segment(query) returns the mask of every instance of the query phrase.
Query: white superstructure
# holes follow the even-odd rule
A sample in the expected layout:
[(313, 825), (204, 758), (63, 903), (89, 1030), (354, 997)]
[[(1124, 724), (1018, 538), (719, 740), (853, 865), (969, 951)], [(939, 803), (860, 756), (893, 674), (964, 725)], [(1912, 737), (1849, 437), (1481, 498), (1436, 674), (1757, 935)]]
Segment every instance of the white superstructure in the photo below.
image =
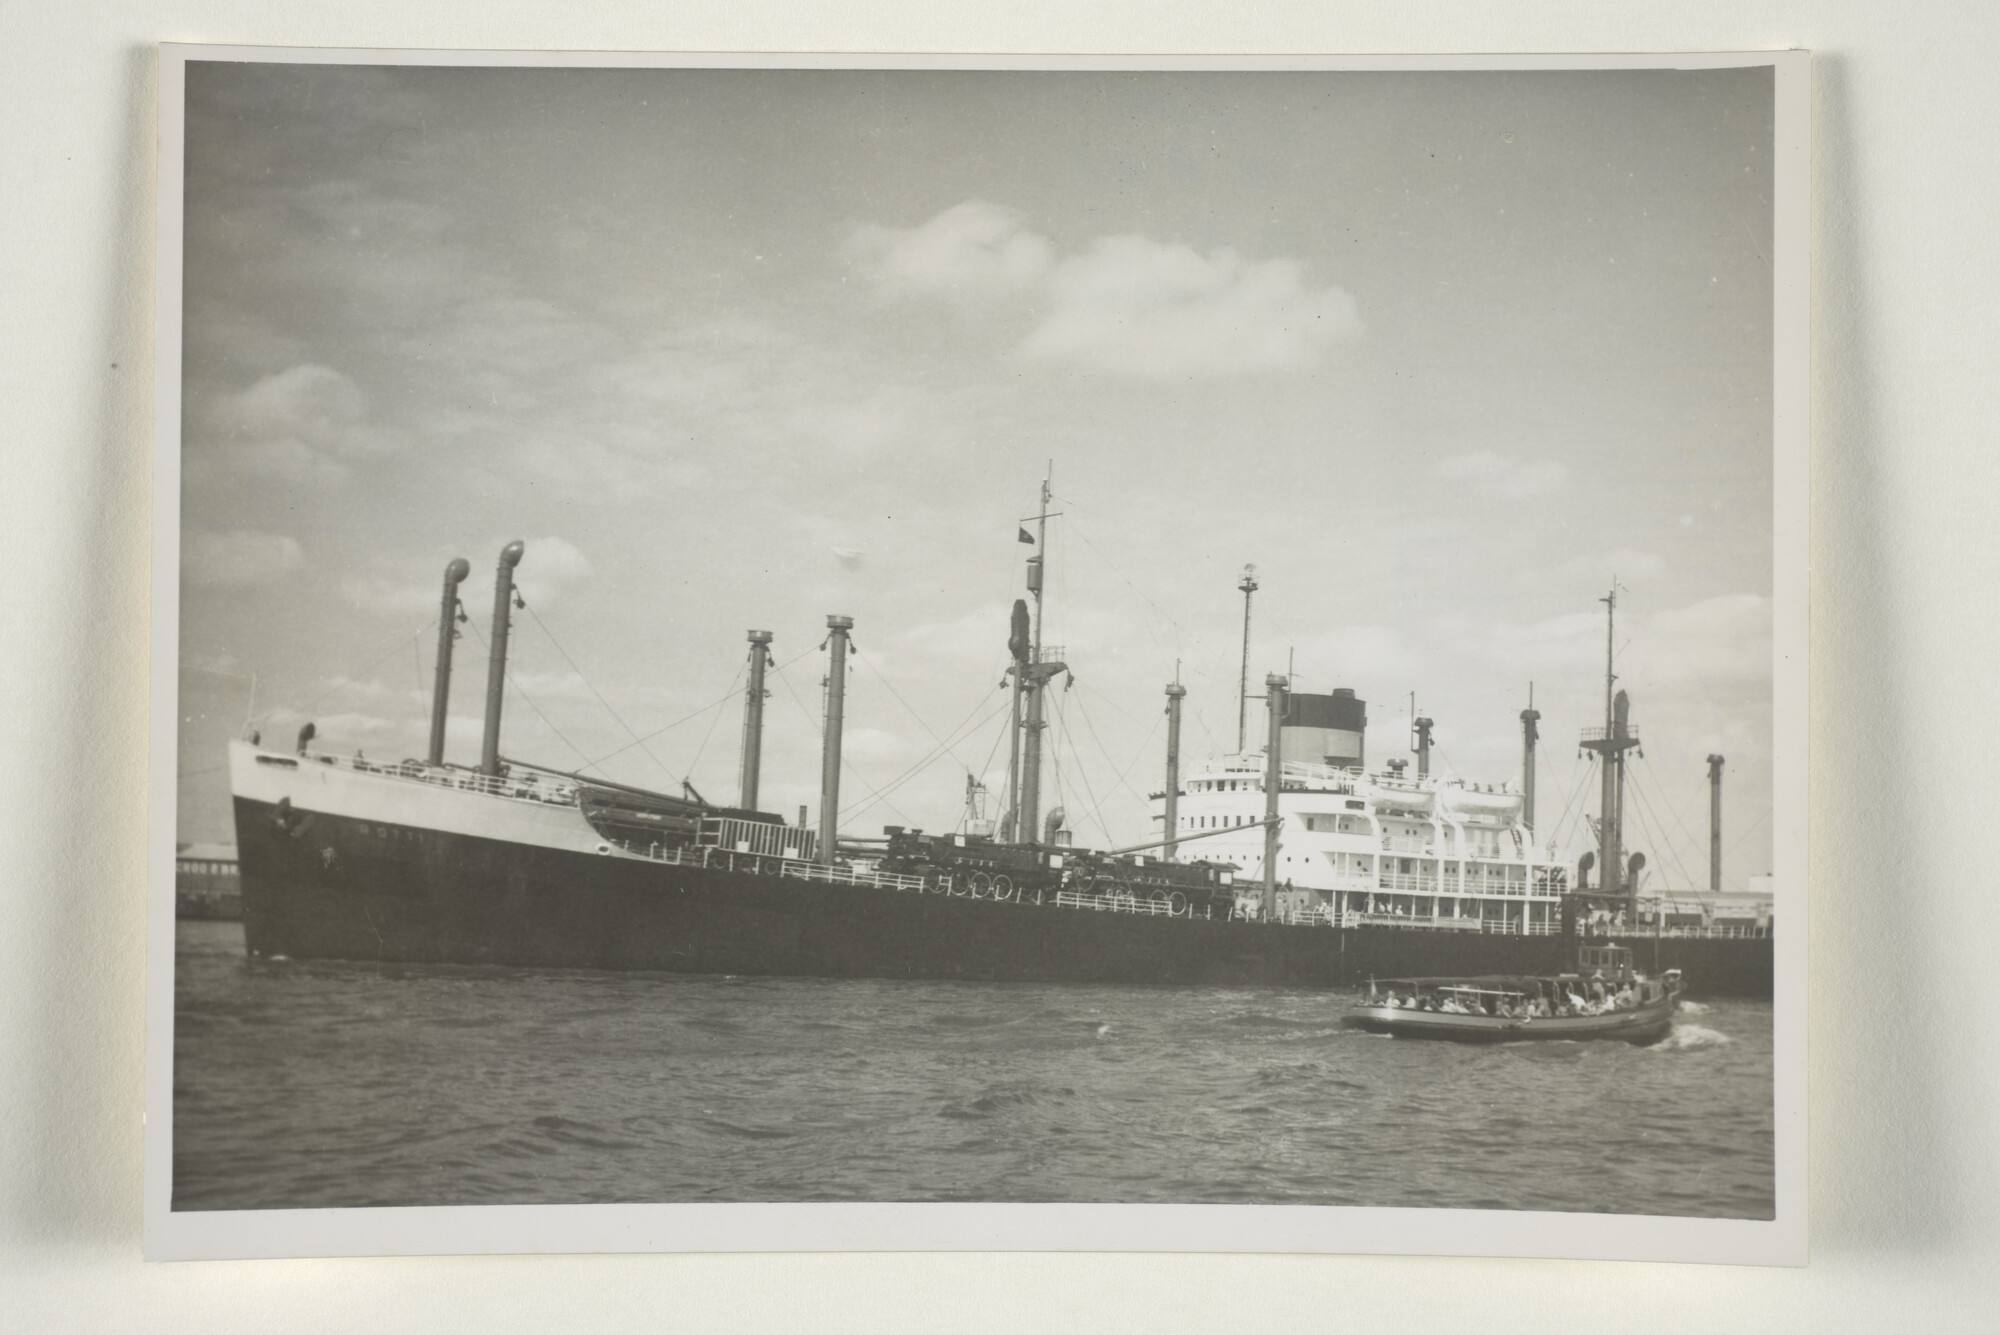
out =
[[(1485, 786), (1284, 759), (1276, 870), (1279, 915), (1289, 920), (1316, 917), (1351, 926), (1365, 923), (1536, 934), (1559, 931), (1559, 896), (1567, 886), (1567, 872), (1558, 851), (1538, 845), (1522, 820), (1523, 796), (1512, 784)], [(1195, 840), (1179, 845), (1179, 857), (1234, 863), (1246, 892), (1264, 876), (1265, 754), (1250, 752), (1212, 759), (1183, 776), (1178, 801), (1176, 838)], [(1154, 820), (1163, 819), (1163, 793), (1154, 798)], [(1251, 895), (1244, 911), (1257, 911)]]

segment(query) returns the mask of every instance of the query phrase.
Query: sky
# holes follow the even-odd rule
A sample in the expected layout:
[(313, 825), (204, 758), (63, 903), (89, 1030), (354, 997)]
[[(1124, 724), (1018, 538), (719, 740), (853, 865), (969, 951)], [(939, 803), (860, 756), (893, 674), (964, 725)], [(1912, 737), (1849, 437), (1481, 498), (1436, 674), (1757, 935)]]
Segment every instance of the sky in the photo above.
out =
[(1772, 90), (1769, 71), (1199, 73), (441, 69), (204, 63), (187, 70), (180, 827), (183, 841), (230, 839), (224, 742), (252, 727), (282, 739), (311, 717), (325, 748), (394, 759), (424, 751), (442, 568), (469, 559), (448, 758), (476, 763), (496, 553), (524, 539), (502, 752), (511, 757), (735, 801), (748, 628), (774, 631), (761, 805), (816, 814), (826, 615), (853, 616), (842, 830), (956, 825), (969, 773), (1004, 789), (1008, 614), (1032, 552), (1016, 535), (1051, 476), (1045, 643), (1063, 646), (1073, 677), (1050, 693), (1054, 763), (1043, 785), (1085, 845), (1137, 844), (1153, 836), (1145, 797), (1163, 784), (1165, 683), (1187, 684), (1186, 757), (1235, 748), (1244, 564), (1258, 568), (1249, 671), (1368, 700), (1370, 762), (1408, 754), (1410, 705), (1436, 720), (1436, 767), (1480, 784), (1517, 780), (1529, 683), (1542, 716), (1540, 826), (1580, 852), (1595, 796), (1575, 738), (1602, 718), (1606, 591), (1618, 580), (1617, 666), (1646, 754), (1634, 763), (1627, 836), (1670, 886), (1707, 884), (1707, 753), (1725, 754), (1725, 889), (1771, 864)]

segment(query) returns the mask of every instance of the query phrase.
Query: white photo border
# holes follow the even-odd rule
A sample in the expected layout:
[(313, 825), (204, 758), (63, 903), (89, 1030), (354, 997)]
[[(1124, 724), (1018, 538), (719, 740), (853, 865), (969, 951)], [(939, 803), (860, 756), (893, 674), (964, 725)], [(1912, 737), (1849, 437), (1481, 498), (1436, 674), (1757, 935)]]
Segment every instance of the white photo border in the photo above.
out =
[[(1791, 1266), (1806, 1264), (1808, 623), (1809, 613), (1809, 52), (1794, 50), (1746, 53), (1276, 56), (930, 55), (451, 51), (162, 44), (159, 53), (151, 713), (147, 926), (144, 1244), (147, 1260), (505, 1253), (891, 1251), (1060, 1251), (1404, 1254), (1628, 1260)], [(1763, 1221), (1545, 1212), (1278, 1205), (966, 1204), (630, 1204), (180, 1211), (171, 1210), (180, 520), (184, 106), (186, 64), (196, 61), (500, 67), (1160, 71), (1411, 71), (1703, 69), (1766, 66), (1774, 68), (1773, 304), (1774, 914), (1784, 926), (1774, 939), (1773, 1041), (1775, 1218)]]

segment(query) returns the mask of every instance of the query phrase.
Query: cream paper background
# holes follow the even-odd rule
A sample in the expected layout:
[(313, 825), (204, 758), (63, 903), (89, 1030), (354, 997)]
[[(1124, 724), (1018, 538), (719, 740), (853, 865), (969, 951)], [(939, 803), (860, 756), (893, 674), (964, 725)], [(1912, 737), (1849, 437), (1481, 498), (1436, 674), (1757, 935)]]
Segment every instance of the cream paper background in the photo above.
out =
[[(182, 351), (182, 143), (187, 61), (227, 59), (232, 51), (267, 62), (346, 64), (373, 59), (416, 65), (644, 67), (657, 55), (371, 51), (174, 45), (162, 48), (160, 66), (155, 382), (152, 794), (149, 835), (145, 1256), (161, 1260), (548, 1252), (890, 1250), (1076, 1250), (1353, 1253), (1620, 1259), (1799, 1265), (1804, 1260), (1804, 932), (1783, 931), (1774, 946), (1774, 1101), (1776, 1217), (1769, 1221), (1373, 1207), (1068, 1204), (813, 1203), (649, 1204), (221, 1211), (172, 1211), (174, 944), (170, 850), (186, 825), (168, 778), (183, 766), (169, 722), (192, 698), (163, 664), (186, 663), (176, 636), (195, 632), (182, 592), (181, 432), (191, 380), (175, 375)], [(1772, 837), (1780, 919), (1799, 923), (1805, 916), (1806, 604), (1806, 328), (1807, 57), (1784, 52), (1776, 76), (1772, 183), (1775, 449), (1773, 476)], [(1335, 56), (1325, 68), (1434, 70), (1441, 80), (1469, 67), (1644, 70), (1661, 65), (1660, 56), (1404, 57)], [(754, 69), (762, 62), (830, 68), (876, 61), (927, 70), (947, 62), (938, 57), (746, 56), (678, 56), (694, 66)], [(1080, 62), (1220, 69), (1218, 57), (952, 57), (1012, 68), (1073, 68)], [(1683, 67), (1771, 65), (1776, 56), (1693, 54), (1668, 61)], [(1300, 57), (1264, 57), (1255, 69), (1300, 64)]]
[[(1992, 1037), (1974, 1027), (1995, 952), (1980, 908), (1994, 718), (1980, 691), (1995, 637), (1980, 596), (1992, 585), (1986, 435), (1994, 278), (1985, 238), (1995, 196), (1985, 136), (1994, 119), (1979, 39), (1995, 20), (1916, 7), (1683, 5), (1641, 22), (1578, 6), (1269, 6), (1253, 13), (1104, 7), (1081, 19), (1062, 9), (872, 5), (792, 14), (698, 5), (635, 18), (607, 6), (362, 6), (332, 12), (287, 6), (108, 5), (85, 17), (8, 11), (0, 20), (0, 264), (5, 266), (0, 518), (12, 567), (0, 586), (0, 1042), (0, 1316), (19, 1329), (483, 1329), (706, 1327), (876, 1329), (886, 1324), (1127, 1329), (1374, 1324), (1544, 1329), (1553, 1321), (1612, 1320), (1629, 1329), (1981, 1329), (1995, 1246)], [(1815, 48), (1815, 717), (1812, 1266), (1802, 1272), (1640, 1265), (1361, 1258), (1035, 1255), (490, 1258), (143, 1266), (138, 1257), (149, 474), (152, 43), (158, 39), (389, 46), (1152, 51), (1645, 50), (1804, 46)]]

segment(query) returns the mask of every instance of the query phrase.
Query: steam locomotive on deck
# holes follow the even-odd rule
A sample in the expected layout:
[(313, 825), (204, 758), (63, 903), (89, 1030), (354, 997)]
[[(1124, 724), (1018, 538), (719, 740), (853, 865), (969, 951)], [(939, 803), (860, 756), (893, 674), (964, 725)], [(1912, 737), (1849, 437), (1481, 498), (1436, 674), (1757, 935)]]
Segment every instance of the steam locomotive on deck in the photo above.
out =
[(979, 834), (928, 834), (919, 829), (886, 826), (886, 846), (879, 865), (882, 871), (923, 877), (933, 891), (957, 896), (1031, 904), (1132, 909), (1190, 917), (1228, 918), (1236, 906), (1235, 865), (1205, 861), (1169, 862), (1141, 853), (1110, 853), (1064, 846), (1053, 847), (1004, 843)]

